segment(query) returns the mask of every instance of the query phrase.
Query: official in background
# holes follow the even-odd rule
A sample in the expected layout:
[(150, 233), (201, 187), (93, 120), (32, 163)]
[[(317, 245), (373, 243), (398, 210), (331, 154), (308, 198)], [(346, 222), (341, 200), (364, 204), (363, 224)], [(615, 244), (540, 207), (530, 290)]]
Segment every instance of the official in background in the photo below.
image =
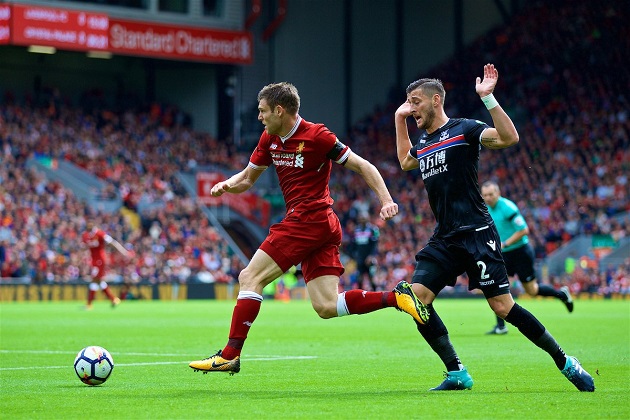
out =
[[(493, 181), (487, 181), (482, 185), (481, 192), (490, 214), (497, 228), (501, 241), (501, 248), (507, 271), (509, 277), (517, 276), (527, 294), (531, 296), (546, 296), (553, 297), (562, 301), (571, 313), (574, 306), (568, 287), (564, 286), (559, 290), (555, 290), (552, 286), (538, 283), (534, 269), (535, 258), (534, 251), (528, 240), (529, 229), (527, 223), (514, 202), (502, 196), (498, 184)], [(505, 335), (508, 331), (504, 320), (497, 316), (497, 324), (486, 334)]]

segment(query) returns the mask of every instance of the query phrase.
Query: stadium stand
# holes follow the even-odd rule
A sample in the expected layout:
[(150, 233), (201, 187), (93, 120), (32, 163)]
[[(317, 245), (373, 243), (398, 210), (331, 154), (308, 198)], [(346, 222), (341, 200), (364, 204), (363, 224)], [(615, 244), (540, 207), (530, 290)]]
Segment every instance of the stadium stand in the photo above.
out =
[[(232, 142), (192, 130), (184, 113), (173, 106), (156, 104), (120, 112), (97, 107), (81, 108), (59, 101), (44, 103), (16, 103), (7, 91), (0, 107), (0, 140), (2, 147), (0, 174), (0, 261), (3, 278), (22, 278), (35, 283), (76, 281), (82, 277), (87, 254), (80, 252), (79, 239), (87, 217), (97, 214), (105, 230), (134, 250), (138, 258), (129, 266), (116, 265), (121, 281), (154, 283), (183, 282), (202, 279), (234, 284), (242, 266), (178, 180), (177, 173), (194, 171), (197, 166), (214, 165), (230, 170), (243, 167), (250, 154), (237, 152)], [(480, 180), (494, 179), (502, 185), (503, 194), (516, 202), (529, 222), (537, 257), (541, 262), (574, 239), (586, 235), (611, 239), (614, 247), (630, 238), (630, 186), (628, 179), (630, 160), (630, 123), (628, 119), (630, 76), (622, 52), (630, 49), (629, 5), (596, 8), (561, 0), (550, 5), (537, 2), (507, 26), (497, 28), (428, 73), (445, 81), (448, 93), (446, 108), (448, 116), (470, 115), (489, 120), (473, 89), (474, 76), (485, 61), (497, 61), (501, 77), (496, 96), (515, 119), (521, 138), (519, 146), (490, 154), (482, 152)], [(402, 174), (394, 154), (393, 117), (396, 107), (404, 98), (404, 87), (396, 88), (387, 103), (353, 126), (347, 136), (347, 143), (361, 155), (377, 164), (401, 210), (399, 216), (381, 227), (375, 282), (385, 290), (412, 273), (415, 253), (428, 241), (434, 222), (421, 182), (413, 173)], [(560, 275), (546, 273), (540, 278), (558, 286), (568, 284), (574, 294), (627, 295), (630, 291), (630, 256), (618, 265), (599, 267), (597, 254), (578, 259)], [(88, 171), (107, 185), (97, 191), (101, 199), (121, 195), (126, 214), (101, 212), (76, 197), (73, 191), (26, 165), (33, 157), (49, 166), (64, 161)], [(334, 170), (330, 188), (343, 225), (348, 230), (361, 212), (376, 214), (377, 202), (352, 172)], [(346, 284), (350, 285), (354, 265), (347, 259)], [(455, 289), (466, 290), (464, 277)], [(559, 31), (546, 31), (551, 24)]]

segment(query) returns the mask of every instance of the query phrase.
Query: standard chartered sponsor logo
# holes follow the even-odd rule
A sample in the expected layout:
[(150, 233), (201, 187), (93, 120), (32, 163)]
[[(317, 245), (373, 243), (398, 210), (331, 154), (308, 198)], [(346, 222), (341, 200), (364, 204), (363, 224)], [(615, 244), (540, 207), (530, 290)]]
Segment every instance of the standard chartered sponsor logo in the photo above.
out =
[(272, 152), (271, 154), (274, 165), (279, 166), (286, 166), (300, 168), (304, 168), (304, 156), (301, 154)]

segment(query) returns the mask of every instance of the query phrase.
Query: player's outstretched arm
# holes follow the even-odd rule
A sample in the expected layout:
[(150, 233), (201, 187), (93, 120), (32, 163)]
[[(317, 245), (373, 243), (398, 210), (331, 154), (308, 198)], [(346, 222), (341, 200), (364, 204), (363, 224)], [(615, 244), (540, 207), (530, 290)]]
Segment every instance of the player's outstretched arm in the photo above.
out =
[(485, 147), (493, 149), (499, 149), (509, 147), (518, 143), (519, 139), (518, 133), (511, 119), (499, 104), (494, 97), (493, 92), (498, 80), (498, 71), (493, 64), (486, 64), (484, 67), (484, 78), (476, 77), (476, 91), (489, 111), (493, 121), (494, 127), (487, 129), (483, 132), (481, 142)]
[(118, 252), (126, 258), (130, 259), (132, 255), (122, 244), (112, 237), (106, 233), (105, 238), (105, 242), (110, 245), (114, 247)]
[(375, 193), (379, 199), (382, 207), (380, 213), (381, 219), (388, 220), (394, 217), (398, 212), (398, 206), (393, 200), (380, 173), (374, 165), (353, 152), (351, 152), (344, 166), (361, 175), (368, 185)]
[(237, 194), (249, 190), (264, 171), (247, 166), (245, 169), (226, 180), (219, 182), (212, 187), (211, 192), (211, 196), (220, 196), (227, 192)]

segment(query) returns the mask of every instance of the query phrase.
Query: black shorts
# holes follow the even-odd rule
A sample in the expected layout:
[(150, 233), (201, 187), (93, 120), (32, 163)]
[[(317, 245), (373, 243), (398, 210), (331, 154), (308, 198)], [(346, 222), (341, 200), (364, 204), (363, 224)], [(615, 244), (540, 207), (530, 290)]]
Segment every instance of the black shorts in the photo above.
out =
[(535, 258), (533, 248), (528, 244), (507, 252), (503, 252), (503, 256), (506, 266), (508, 276), (512, 276), (517, 275), (519, 279), (522, 283), (527, 283), (536, 279), (534, 266)]
[(500, 248), (500, 238), (494, 225), (472, 231), (463, 232), (447, 238), (432, 237), (429, 242), (416, 256), (417, 263), (412, 282), (422, 284), (428, 288), (436, 295), (446, 286), (454, 286), (458, 275), (466, 272), (469, 278), (468, 290), (480, 289), (486, 298), (489, 298), (509, 293), (509, 281), (505, 265)]

